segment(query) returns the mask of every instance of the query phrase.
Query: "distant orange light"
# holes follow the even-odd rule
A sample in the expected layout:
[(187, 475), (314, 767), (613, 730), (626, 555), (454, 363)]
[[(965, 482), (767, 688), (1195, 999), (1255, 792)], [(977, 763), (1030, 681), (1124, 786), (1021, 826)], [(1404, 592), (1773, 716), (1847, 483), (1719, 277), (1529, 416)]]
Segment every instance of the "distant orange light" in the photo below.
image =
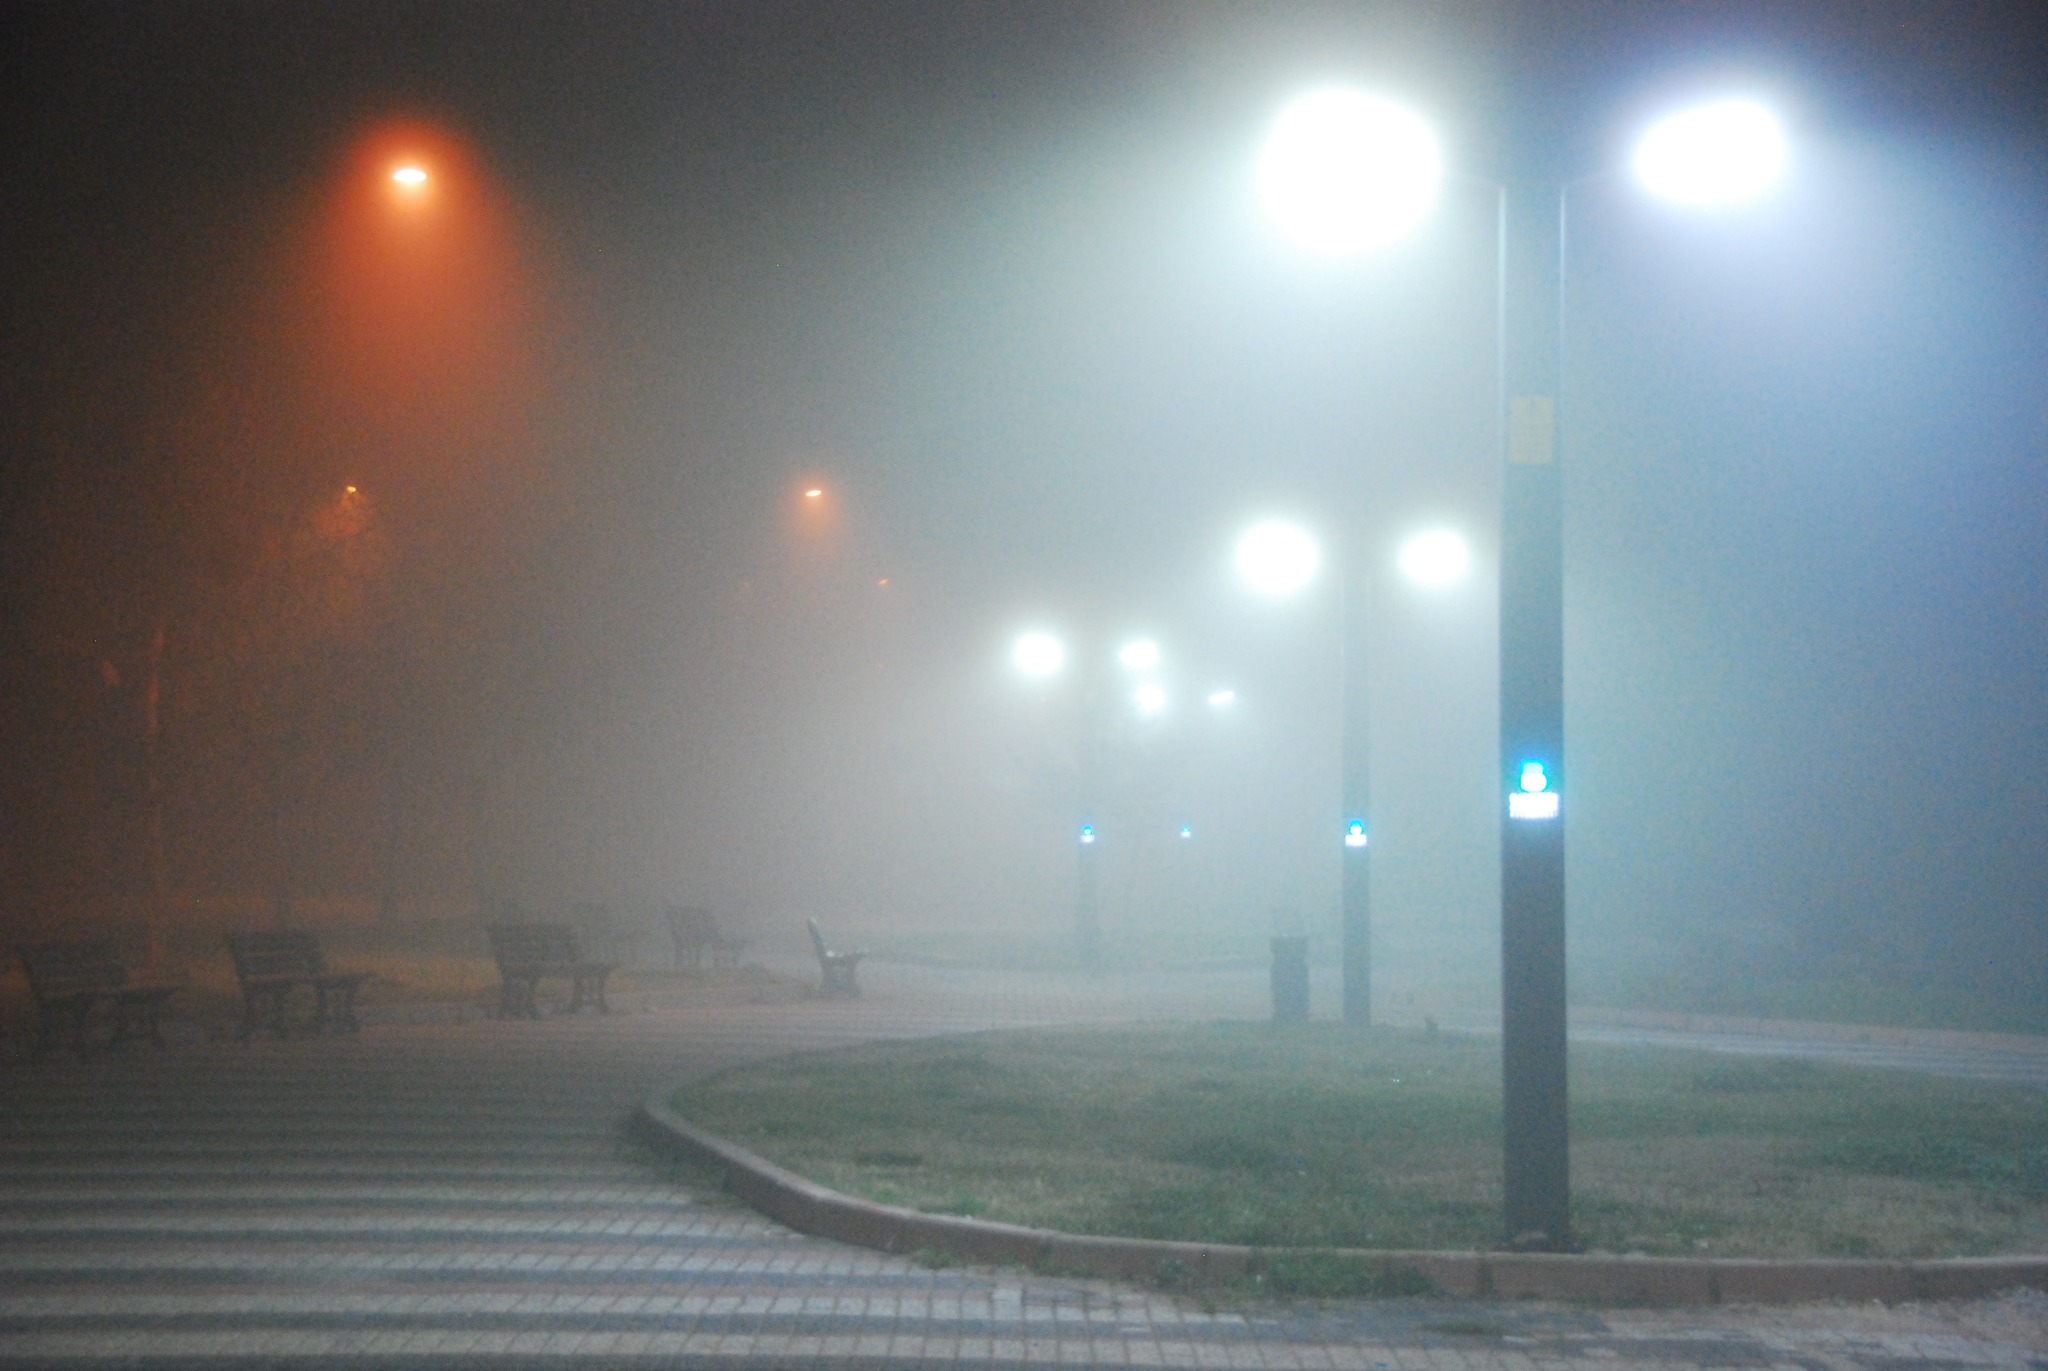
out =
[(352, 495), (357, 493), (357, 486), (350, 484), (345, 486), (345, 493)]
[(886, 587), (889, 583), (889, 579), (885, 577), (879, 579), (877, 583), (878, 587)]
[(822, 496), (822, 489), (818, 488), (812, 488), (805, 491), (805, 498), (815, 499)]
[(417, 187), (423, 185), (428, 179), (426, 172), (417, 166), (404, 166), (394, 171), (391, 176), (392, 181), (408, 187)]

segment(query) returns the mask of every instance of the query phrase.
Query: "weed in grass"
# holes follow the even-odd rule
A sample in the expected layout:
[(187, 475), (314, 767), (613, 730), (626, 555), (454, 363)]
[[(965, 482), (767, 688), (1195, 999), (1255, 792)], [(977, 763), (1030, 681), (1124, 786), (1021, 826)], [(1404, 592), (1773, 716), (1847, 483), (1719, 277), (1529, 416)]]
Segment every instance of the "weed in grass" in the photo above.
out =
[(1870, 1258), (1877, 1255), (1874, 1243), (1862, 1234), (1850, 1232), (1833, 1232), (1821, 1234), (1817, 1244), (1822, 1254), (1833, 1257), (1852, 1259)]
[(1335, 1253), (1308, 1252), (1275, 1256), (1254, 1279), (1254, 1288), (1275, 1298), (1337, 1299), (1418, 1296), (1436, 1293), (1436, 1286), (1424, 1273), (1410, 1266)]
[(1935, 1182), (1954, 1182), (1996, 1189), (2017, 1196), (2048, 1197), (2048, 1146), (2015, 1139), (1975, 1135), (1903, 1134), (1851, 1137), (1815, 1150), (1809, 1158), (1817, 1164), (1866, 1174)]
[(1215, 1170), (1238, 1170), (1266, 1173), (1300, 1169), (1300, 1159), (1286, 1157), (1267, 1140), (1239, 1135), (1213, 1135), (1194, 1139), (1165, 1149), (1163, 1159)]
[(1817, 1069), (1814, 1064), (1793, 1059), (1767, 1060), (1715, 1062), (1691, 1074), (1691, 1087), (1698, 1091), (1743, 1094), (1800, 1089), (1814, 1085)]
[(1498, 1339), (1508, 1336), (1508, 1329), (1484, 1321), (1471, 1319), (1452, 1319), (1423, 1324), (1424, 1331), (1460, 1337)]

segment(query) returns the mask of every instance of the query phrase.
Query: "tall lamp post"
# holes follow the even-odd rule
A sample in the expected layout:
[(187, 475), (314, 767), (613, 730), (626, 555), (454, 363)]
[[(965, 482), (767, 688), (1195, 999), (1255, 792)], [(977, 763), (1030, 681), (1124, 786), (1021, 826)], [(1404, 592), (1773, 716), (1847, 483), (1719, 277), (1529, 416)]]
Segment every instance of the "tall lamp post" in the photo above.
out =
[[(1098, 691), (1092, 662), (1080, 685), (1075, 714), (1078, 779), (1082, 813), (1074, 835), (1077, 847), (1075, 902), (1076, 951), (1084, 962), (1094, 963), (1101, 955), (1100, 902), (1100, 865), (1103, 840), (1094, 806), (1100, 797), (1102, 757), (1111, 693)], [(1168, 694), (1155, 675), (1161, 658), (1159, 644), (1148, 637), (1124, 642), (1115, 658), (1134, 683), (1127, 702), (1139, 719), (1155, 718), (1167, 708)], [(1046, 682), (1064, 673), (1068, 655), (1065, 645), (1052, 633), (1036, 630), (1023, 633), (1012, 644), (1011, 663), (1025, 677)], [(1233, 693), (1226, 691), (1210, 695), (1211, 708), (1227, 704)]]
[[(1337, 556), (1342, 701), (1340, 706), (1341, 864), (1340, 926), (1343, 1020), (1365, 1027), (1371, 1022), (1371, 951), (1370, 838), (1371, 830), (1370, 703), (1367, 666), (1370, 640), (1372, 579), (1356, 550)], [(1252, 526), (1239, 541), (1235, 559), (1240, 576), (1254, 589), (1269, 596), (1289, 596), (1306, 586), (1318, 573), (1322, 554), (1308, 531), (1275, 519)], [(1463, 538), (1447, 530), (1435, 530), (1414, 536), (1401, 547), (1398, 563), (1407, 579), (1424, 587), (1444, 587), (1462, 576), (1470, 556)]]
[[(1442, 176), (1442, 155), (1433, 130), (1410, 110), (1383, 98), (1353, 90), (1325, 89), (1295, 100), (1277, 117), (1261, 153), (1257, 174), (1260, 199), (1279, 230), (1309, 253), (1333, 259), (1368, 255), (1406, 238), (1431, 211)], [(1341, 584), (1343, 682), (1341, 768), (1344, 813), (1341, 903), (1343, 1014), (1347, 1023), (1365, 1027), (1371, 1020), (1369, 757), (1369, 717), (1366, 686), (1367, 588), (1362, 578)], [(1352, 569), (1356, 556), (1342, 556), (1339, 571)]]
[[(1562, 434), (1560, 430), (1568, 212), (1574, 181), (1553, 180), (1500, 189), (1500, 375), (1504, 442), (1500, 610), (1501, 789), (1507, 794), (1502, 833), (1502, 996), (1505, 1231), (1514, 1245), (1557, 1250), (1572, 1247), (1569, 1164), (1564, 790), (1567, 778), (1564, 735)], [(1752, 101), (1737, 99), (1690, 107), (1653, 125), (1637, 143), (1632, 171), (1645, 190), (1674, 204), (1707, 209), (1751, 200), (1777, 182), (1786, 160), (1785, 136), (1772, 113)]]
[[(1500, 700), (1502, 815), (1502, 1006), (1505, 1235), (1513, 1245), (1556, 1250), (1572, 1247), (1569, 1179), (1566, 1014), (1562, 581), (1562, 500), (1558, 407), (1561, 388), (1566, 207), (1572, 182), (1538, 177), (1495, 186), (1498, 207), (1499, 367), (1503, 476), (1500, 606)], [(1325, 91), (1302, 98), (1280, 116), (1260, 167), (1260, 188), (1269, 206), (1308, 245), (1329, 252), (1367, 252), (1393, 243), (1425, 218), (1442, 172), (1434, 138), (1419, 118), (1357, 92)], [(1786, 159), (1783, 133), (1769, 112), (1751, 101), (1729, 100), (1688, 109), (1653, 126), (1636, 147), (1633, 170), (1646, 190), (1674, 203), (1707, 208), (1751, 199), (1775, 183)]]

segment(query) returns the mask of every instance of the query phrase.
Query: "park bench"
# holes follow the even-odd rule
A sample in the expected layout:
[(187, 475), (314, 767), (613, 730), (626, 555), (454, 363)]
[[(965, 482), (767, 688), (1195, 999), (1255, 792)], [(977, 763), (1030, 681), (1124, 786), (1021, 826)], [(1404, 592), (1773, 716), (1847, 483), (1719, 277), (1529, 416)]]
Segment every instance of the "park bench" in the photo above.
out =
[(739, 955), (747, 941), (724, 935), (710, 909), (669, 905), (664, 913), (672, 941), (674, 965), (681, 965), (686, 959), (692, 968), (701, 968), (707, 955), (713, 967), (732, 967), (738, 964)]
[(605, 982), (615, 964), (587, 959), (574, 929), (564, 924), (498, 922), (487, 925), (487, 934), (502, 980), (499, 1017), (540, 1017), (536, 999), (539, 980), (550, 975), (567, 978), (572, 986), (568, 1012), (576, 1013), (588, 999), (603, 1013), (610, 1013), (604, 995)]
[(108, 1045), (119, 1043), (140, 1032), (162, 1047), (161, 1016), (166, 1001), (182, 987), (169, 983), (132, 983), (112, 941), (105, 939), (47, 941), (17, 947), (39, 1015), (38, 1051), (46, 1051), (56, 1042), (60, 1029), (68, 1026), (71, 1045), (81, 1054), (88, 1049), (90, 1020), (94, 1009), (103, 1004), (112, 1007), (113, 1026)]
[(287, 1036), (293, 1027), (286, 1010), (294, 991), (302, 987), (312, 990), (315, 1011), (308, 1027), (313, 1034), (355, 1032), (361, 1027), (355, 1012), (356, 993), (372, 972), (338, 972), (328, 969), (317, 936), (303, 929), (232, 932), (226, 938), (244, 1001), (244, 1015), (238, 1038), (246, 1042), (266, 1022), (279, 1037)]
[(821, 971), (820, 995), (826, 996), (859, 997), (860, 991), (857, 980), (857, 965), (866, 955), (865, 951), (834, 951), (827, 944), (815, 918), (806, 918), (808, 931)]

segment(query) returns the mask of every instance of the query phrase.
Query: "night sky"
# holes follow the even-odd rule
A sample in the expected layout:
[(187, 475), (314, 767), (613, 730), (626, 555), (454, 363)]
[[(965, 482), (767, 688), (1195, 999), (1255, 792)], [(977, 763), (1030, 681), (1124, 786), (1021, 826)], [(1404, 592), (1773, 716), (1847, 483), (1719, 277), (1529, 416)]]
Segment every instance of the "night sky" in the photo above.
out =
[[(812, 912), (855, 937), (1060, 936), (1072, 916), (1075, 702), (1008, 671), (1013, 634), (1048, 627), (1099, 659), (1131, 632), (1158, 636), (1178, 703), (1156, 730), (1123, 729), (1097, 810), (1120, 839), (1104, 901), (1111, 935), (1178, 954), (1245, 952), (1276, 931), (1330, 932), (1336, 881), (1335, 586), (1274, 607), (1234, 584), (1228, 552), (1252, 518), (1288, 514), (1347, 547), (1373, 607), (1376, 937), (1394, 997), (1481, 994), (1497, 972), (1495, 243), (1489, 178), (1572, 181), (1564, 395), (1571, 931), (1580, 993), (1713, 997), (1716, 977), (1889, 987), (1983, 1022), (2042, 1017), (2048, 981), (2048, 54), (2034, 6), (1983, 4), (359, 4), (14, 5), (5, 12), (0, 131), (0, 922), (68, 926), (135, 906), (158, 878), (194, 920), (244, 902), (366, 901), (424, 913), (520, 902), (706, 903), (774, 930)], [(1364, 263), (1311, 262), (1276, 239), (1250, 193), (1260, 135), (1290, 94), (1337, 81), (1382, 88), (1426, 113), (1459, 173), (1417, 239)], [(1784, 190), (1751, 210), (1690, 217), (1649, 203), (1620, 172), (1631, 134), (1672, 103), (1734, 83), (1782, 108), (1797, 150)], [(1477, 558), (1467, 583), (1425, 594), (1391, 572), (1398, 537), (1439, 523), (1464, 530)], [(410, 157), (434, 168), (431, 204), (397, 205), (386, 168)], [(1196, 706), (1221, 684), (1239, 694), (1227, 720)]]

